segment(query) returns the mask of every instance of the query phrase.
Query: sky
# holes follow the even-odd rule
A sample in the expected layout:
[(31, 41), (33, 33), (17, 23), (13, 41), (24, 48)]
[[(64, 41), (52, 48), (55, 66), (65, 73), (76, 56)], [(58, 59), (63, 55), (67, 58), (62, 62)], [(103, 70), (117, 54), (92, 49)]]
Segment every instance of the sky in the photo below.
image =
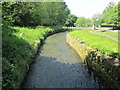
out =
[(119, 1), (120, 0), (64, 0), (68, 6), (69, 10), (70, 8), (71, 14), (73, 14), (79, 17), (83, 17), (82, 16), (87, 18), (91, 18), (94, 14), (99, 13), (100, 15), (103, 11), (111, 1), (116, 3), (117, 5)]

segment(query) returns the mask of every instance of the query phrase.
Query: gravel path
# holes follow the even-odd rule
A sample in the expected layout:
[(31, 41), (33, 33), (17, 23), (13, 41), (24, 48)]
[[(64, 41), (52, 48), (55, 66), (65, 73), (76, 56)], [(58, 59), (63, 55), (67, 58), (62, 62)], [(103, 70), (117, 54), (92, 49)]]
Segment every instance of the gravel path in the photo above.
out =
[(30, 70), (26, 78), (22, 87), (25, 88), (98, 88), (102, 87), (99, 80), (95, 76), (92, 72), (91, 72), (85, 67), (83, 65), (80, 61), (81, 60), (79, 56), (74, 52), (70, 49), (66, 43), (66, 34), (68, 33), (60, 33), (48, 37), (46, 40), (41, 52), (37, 59), (36, 59), (34, 64), (32, 65)]
[(117, 39), (119, 38), (115, 38), (110, 35), (108, 35), (96, 32), (97, 31), (89, 31), (92, 33), (100, 35), (105, 36), (117, 42), (120, 42), (120, 40)]

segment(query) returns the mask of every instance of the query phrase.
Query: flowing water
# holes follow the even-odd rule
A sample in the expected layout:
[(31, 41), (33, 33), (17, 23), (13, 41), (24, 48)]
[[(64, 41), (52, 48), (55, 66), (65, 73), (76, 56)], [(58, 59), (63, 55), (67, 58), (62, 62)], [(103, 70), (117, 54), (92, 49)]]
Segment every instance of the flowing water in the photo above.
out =
[(66, 43), (66, 38), (67, 32), (63, 32), (65, 33), (60, 33), (50, 36), (45, 40), (45, 44), (44, 44), (40, 53), (35, 61), (35, 62), (31, 67), (28, 74), (27, 75), (22, 87), (27, 88), (101, 88), (102, 86), (99, 80), (92, 72), (90, 73), (89, 73), (90, 71), (85, 67), (81, 61), (80, 57), (72, 50), (69, 47)]

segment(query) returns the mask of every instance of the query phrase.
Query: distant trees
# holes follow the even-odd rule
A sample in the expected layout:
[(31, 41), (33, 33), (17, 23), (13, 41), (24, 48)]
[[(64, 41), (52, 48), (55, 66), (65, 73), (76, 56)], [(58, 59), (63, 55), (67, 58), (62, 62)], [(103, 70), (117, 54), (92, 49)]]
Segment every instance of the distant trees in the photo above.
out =
[(119, 6), (120, 4), (115, 5), (115, 3), (114, 2), (110, 2), (107, 7), (106, 7), (102, 13), (103, 14), (98, 14), (98, 13), (93, 15), (93, 16), (91, 20), (92, 20), (92, 24), (99, 25), (118, 25), (119, 24), (120, 25), (119, 21), (120, 23), (119, 15), (120, 17), (119, 12), (120, 14), (120, 7)]
[(92, 22), (91, 19), (87, 18), (89, 19), (86, 19), (86, 27), (91, 27), (92, 26)]
[(101, 23), (101, 14), (98, 13), (93, 15), (91, 21), (92, 19), (92, 24), (96, 25), (100, 25)]
[(88, 17), (88, 19), (84, 17), (79, 17), (75, 23), (75, 26), (78, 27), (90, 27), (91, 25), (91, 21)]
[(64, 3), (66, 2), (3, 2), (2, 5), (2, 10), (3, 8), (2, 12), (3, 24), (10, 24), (22, 26), (28, 26), (45, 25), (63, 25), (65, 23), (69, 13), (70, 13), (69, 9), (68, 9), (66, 4)]
[(79, 17), (74, 24), (75, 24), (76, 27), (89, 27), (93, 25), (94, 23), (95, 27), (97, 25), (116, 25), (120, 26), (120, 17), (119, 19), (120, 13), (120, 4), (119, 2), (116, 6), (114, 2), (110, 2), (107, 7), (106, 7), (102, 13), (103, 14), (99, 14), (99, 13), (93, 15), (91, 19), (87, 19), (84, 17)]
[[(118, 20), (119, 18), (118, 13), (120, 13), (120, 6), (119, 8), (117, 4), (116, 6), (109, 11), (110, 15), (108, 15), (106, 19), (105, 19), (107, 24), (111, 24), (116, 25), (119, 23)], [(119, 10), (118, 11), (118, 9), (119, 9)]]
[(120, 6), (119, 2), (116, 6), (114, 2), (110, 2), (106, 8), (104, 10), (102, 14), (101, 19), (103, 25), (118, 25), (119, 24), (120, 26), (119, 22), (120, 22), (119, 18), (120, 14), (119, 16), (120, 10), (119, 4)]
[(72, 27), (76, 26), (73, 24), (76, 22), (77, 18), (77, 16), (72, 14), (69, 14), (65, 24), (65, 26)]
[(86, 21), (85, 17), (82, 17), (78, 18), (75, 24), (76, 27), (84, 27), (86, 23)]

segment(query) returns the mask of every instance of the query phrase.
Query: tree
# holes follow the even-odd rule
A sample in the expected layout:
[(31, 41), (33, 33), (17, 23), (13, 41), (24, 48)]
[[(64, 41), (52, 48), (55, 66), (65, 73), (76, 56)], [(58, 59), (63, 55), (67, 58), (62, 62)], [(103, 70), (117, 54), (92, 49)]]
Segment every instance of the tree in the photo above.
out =
[(118, 23), (119, 17), (118, 16), (120, 15), (118, 15), (120, 12), (120, 6), (119, 8), (117, 4), (114, 8), (111, 8), (113, 9), (109, 11), (110, 15), (105, 19), (107, 19), (106, 23), (109, 24), (117, 25), (119, 22)]
[(3, 16), (3, 21), (8, 22), (14, 25), (23, 26), (29, 26), (46, 25), (63, 25), (65, 22), (68, 16), (69, 12), (70, 12), (65, 3), (66, 2), (4, 2), (2, 3), (3, 9), (3, 13), (2, 18)]
[(105, 13), (111, 10), (115, 5), (115, 3), (113, 2), (109, 2), (108, 6), (104, 9), (103, 13)]
[(106, 8), (104, 10), (101, 17), (101, 22), (105, 24), (112, 24), (111, 20), (110, 22), (111, 16), (112, 11), (111, 10), (115, 7), (115, 3), (114, 2), (110, 2)]
[(77, 18), (77, 16), (72, 14), (69, 14), (69, 15), (66, 21), (65, 26), (72, 27), (74, 27), (74, 23), (76, 22)]
[(77, 27), (88, 27), (92, 26), (92, 22), (91, 19), (83, 17), (80, 17), (76, 20), (75, 25)]
[(87, 22), (86, 23), (86, 18), (84, 17), (79, 17), (76, 22), (75, 25), (77, 27), (84, 27)]
[(16, 2), (12, 2), (6, 3), (8, 2), (2, 2), (2, 20), (3, 26), (10, 25), (12, 25), (14, 21), (13, 17), (15, 13), (13, 10), (13, 6), (17, 5), (16, 4)]
[(92, 22), (91, 19), (87, 18), (89, 19), (86, 19), (86, 23), (85, 26), (88, 27), (92, 26)]
[(92, 24), (96, 25), (100, 25), (101, 23), (101, 14), (97, 13), (98, 14), (94, 14), (92, 17)]
[(56, 2), (47, 2), (46, 5), (47, 10), (49, 18), (48, 24), (53, 25), (63, 25), (65, 22), (67, 18), (69, 13), (69, 9), (67, 8), (67, 4), (66, 6), (64, 2), (58, 2), (60, 3)]

